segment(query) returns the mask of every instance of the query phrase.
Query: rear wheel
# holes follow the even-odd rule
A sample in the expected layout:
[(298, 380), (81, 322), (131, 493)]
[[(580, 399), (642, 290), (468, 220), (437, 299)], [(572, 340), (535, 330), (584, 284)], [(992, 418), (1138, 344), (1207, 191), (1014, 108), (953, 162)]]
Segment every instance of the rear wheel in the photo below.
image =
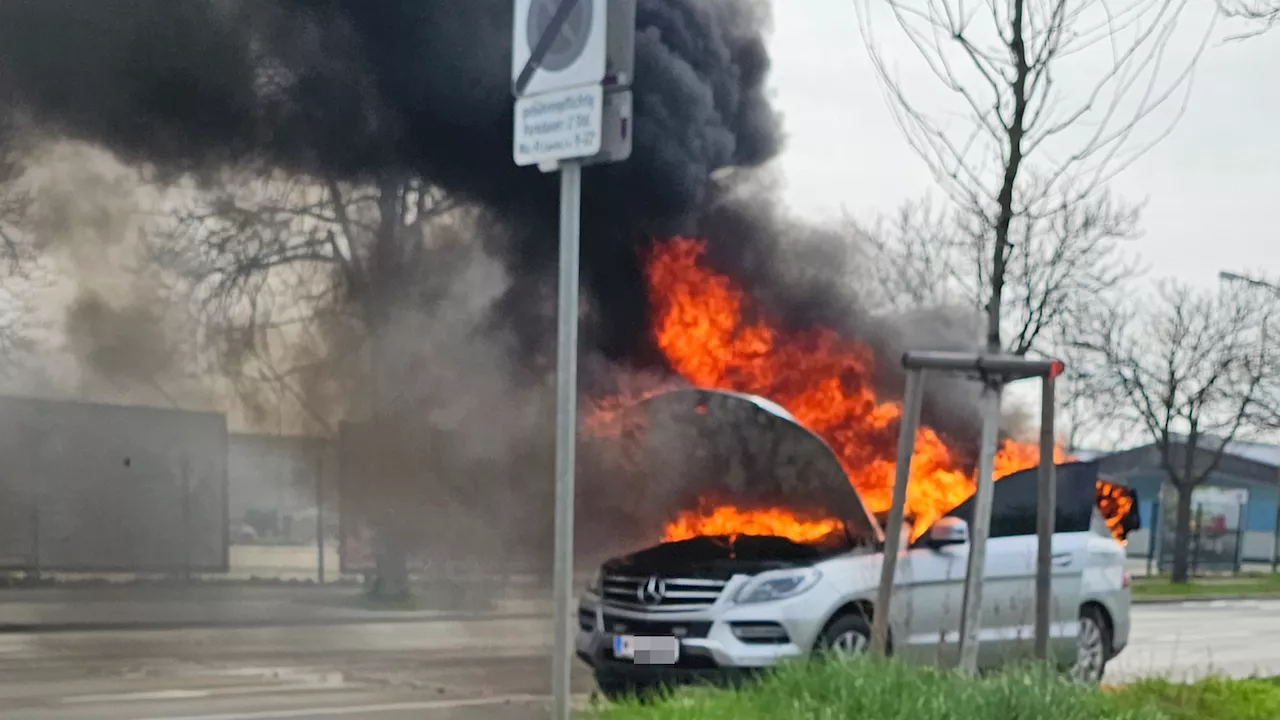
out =
[(815, 649), (822, 653), (827, 653), (843, 657), (855, 657), (867, 654), (870, 649), (871, 628), (867, 618), (856, 614), (848, 614), (834, 619), (824, 630)]
[(1071, 677), (1075, 682), (1092, 685), (1100, 684), (1104, 675), (1107, 662), (1111, 654), (1112, 640), (1110, 626), (1100, 610), (1095, 607), (1086, 607), (1081, 610), (1077, 640), (1077, 658), (1071, 670)]

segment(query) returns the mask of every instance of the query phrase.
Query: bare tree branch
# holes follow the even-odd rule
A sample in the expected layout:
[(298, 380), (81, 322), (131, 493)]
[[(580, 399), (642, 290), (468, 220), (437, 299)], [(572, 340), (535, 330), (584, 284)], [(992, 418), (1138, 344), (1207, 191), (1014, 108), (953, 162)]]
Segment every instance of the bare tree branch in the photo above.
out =
[[(1005, 266), (1006, 289), (1001, 295), (1004, 350), (1018, 354), (1061, 350), (1060, 342), (1080, 315), (1088, 314), (1091, 304), (1137, 274), (1140, 267), (1121, 251), (1123, 241), (1137, 236), (1138, 208), (1121, 203), (1105, 192), (1097, 192), (1085, 202), (1076, 201), (1074, 192), (1056, 202), (1044, 201), (1013, 218)], [(994, 274), (989, 227), (949, 203), (926, 199), (906, 203), (891, 220), (883, 220), (871, 230), (853, 229), (871, 249), (872, 281), (879, 285), (875, 301), (902, 311), (910, 307), (951, 305), (983, 310), (989, 280)]]
[[(404, 294), (387, 273), (401, 271), (417, 262), (432, 221), (457, 208), (450, 199), (417, 179), (385, 179), (377, 185), (354, 185), (333, 179), (250, 172), (229, 174), (213, 190), (191, 188), (184, 203), (152, 241), (153, 251), (161, 266), (179, 273), (205, 325), (207, 342), (221, 358), (222, 372), (241, 390), (245, 400), (269, 386), (275, 396), (292, 397), (307, 416), (321, 428), (335, 428), (335, 419), (309, 403), (306, 385), (325, 375), (318, 367), (329, 361), (328, 373), (335, 374), (367, 351), (372, 307), (382, 293)], [(342, 328), (342, 339), (332, 336), (334, 328)]]
[[(962, 224), (971, 236), (969, 247), (983, 247), (986, 257), (978, 266), (988, 318), (987, 345), (999, 350), (1008, 324), (1001, 319), (1005, 291), (1021, 295), (1012, 349), (1026, 351), (1050, 322), (1052, 300), (1060, 294), (1061, 277), (1018, 278), (1018, 268), (1031, 269), (1038, 258), (1019, 254), (1017, 245), (1046, 231), (1036, 225), (1049, 216), (1059, 217), (1060, 230), (1073, 235), (1074, 205), (1099, 206), (1107, 181), (1167, 135), (1182, 113), (1191, 85), (1192, 71), (1210, 36), (1197, 34), (1191, 59), (1169, 72), (1167, 56), (1189, 0), (1014, 0), (969, 4), (963, 0), (866, 0), (859, 4), (860, 26), (891, 109), (909, 144), (924, 160), (942, 189), (966, 218)], [(897, 78), (876, 28), (887, 18), (952, 100), (954, 106), (933, 112)], [(1173, 114), (1138, 141), (1139, 132), (1167, 109)], [(1066, 94), (1057, 80), (1070, 63), (1072, 93)], [(1081, 67), (1102, 68), (1082, 82)], [(1058, 267), (1070, 267), (1076, 258), (1060, 257)]]
[(1254, 28), (1249, 31), (1235, 35), (1230, 39), (1242, 39), (1252, 37), (1270, 30), (1280, 23), (1280, 0), (1218, 0), (1218, 6), (1221, 13), (1226, 17), (1244, 20), (1254, 24)]

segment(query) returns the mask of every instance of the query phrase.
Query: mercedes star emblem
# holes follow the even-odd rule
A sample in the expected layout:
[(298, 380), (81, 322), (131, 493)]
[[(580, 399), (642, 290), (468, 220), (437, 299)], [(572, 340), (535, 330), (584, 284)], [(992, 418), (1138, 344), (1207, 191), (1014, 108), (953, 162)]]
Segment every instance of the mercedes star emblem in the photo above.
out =
[(641, 604), (648, 605), (657, 605), (661, 603), (665, 595), (666, 591), (665, 582), (657, 576), (651, 577), (637, 588), (637, 597)]

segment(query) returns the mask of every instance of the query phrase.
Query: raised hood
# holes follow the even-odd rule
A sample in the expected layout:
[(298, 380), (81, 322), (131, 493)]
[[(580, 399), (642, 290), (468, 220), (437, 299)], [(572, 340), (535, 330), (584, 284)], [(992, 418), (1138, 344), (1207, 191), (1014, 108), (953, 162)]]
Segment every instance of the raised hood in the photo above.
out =
[(834, 542), (827, 544), (803, 544), (779, 537), (701, 537), (661, 544), (606, 562), (603, 567), (606, 573), (635, 577), (660, 576), (727, 580), (735, 574), (755, 574), (770, 570), (811, 565), (838, 553), (846, 551), (849, 546)]
[[(882, 531), (866, 509), (831, 447), (820, 437), (800, 424), (785, 409), (767, 399), (728, 391), (697, 389), (682, 389), (653, 396), (631, 411), (640, 413), (638, 428), (629, 438), (631, 461), (641, 467), (644, 483), (643, 498), (636, 498), (635, 512), (661, 523), (683, 510), (693, 510), (708, 502), (732, 504), (744, 509), (780, 507), (843, 520), (849, 535), (859, 541), (881, 542)], [(726, 550), (717, 545), (712, 554)]]

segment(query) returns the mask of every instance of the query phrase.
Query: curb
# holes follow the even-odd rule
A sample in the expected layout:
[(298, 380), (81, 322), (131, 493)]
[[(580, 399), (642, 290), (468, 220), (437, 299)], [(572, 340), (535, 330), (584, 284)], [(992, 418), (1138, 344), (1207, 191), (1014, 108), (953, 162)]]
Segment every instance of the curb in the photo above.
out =
[(395, 616), (308, 618), (287, 618), (260, 620), (215, 620), (134, 622), (124, 621), (45, 623), (0, 623), (0, 635), (23, 634), (52, 634), (86, 632), (195, 630), (214, 629), (265, 629), (270, 628), (424, 623), (445, 622), (469, 622), (547, 620), (547, 615), (520, 613), (479, 615), (475, 614), (453, 613), (440, 615), (399, 617)]
[(1191, 603), (1208, 603), (1222, 601), (1262, 600), (1280, 600), (1280, 593), (1256, 593), (1254, 594), (1215, 595), (1194, 595), (1170, 597), (1140, 598), (1132, 598), (1131, 605), (1169, 605)]

